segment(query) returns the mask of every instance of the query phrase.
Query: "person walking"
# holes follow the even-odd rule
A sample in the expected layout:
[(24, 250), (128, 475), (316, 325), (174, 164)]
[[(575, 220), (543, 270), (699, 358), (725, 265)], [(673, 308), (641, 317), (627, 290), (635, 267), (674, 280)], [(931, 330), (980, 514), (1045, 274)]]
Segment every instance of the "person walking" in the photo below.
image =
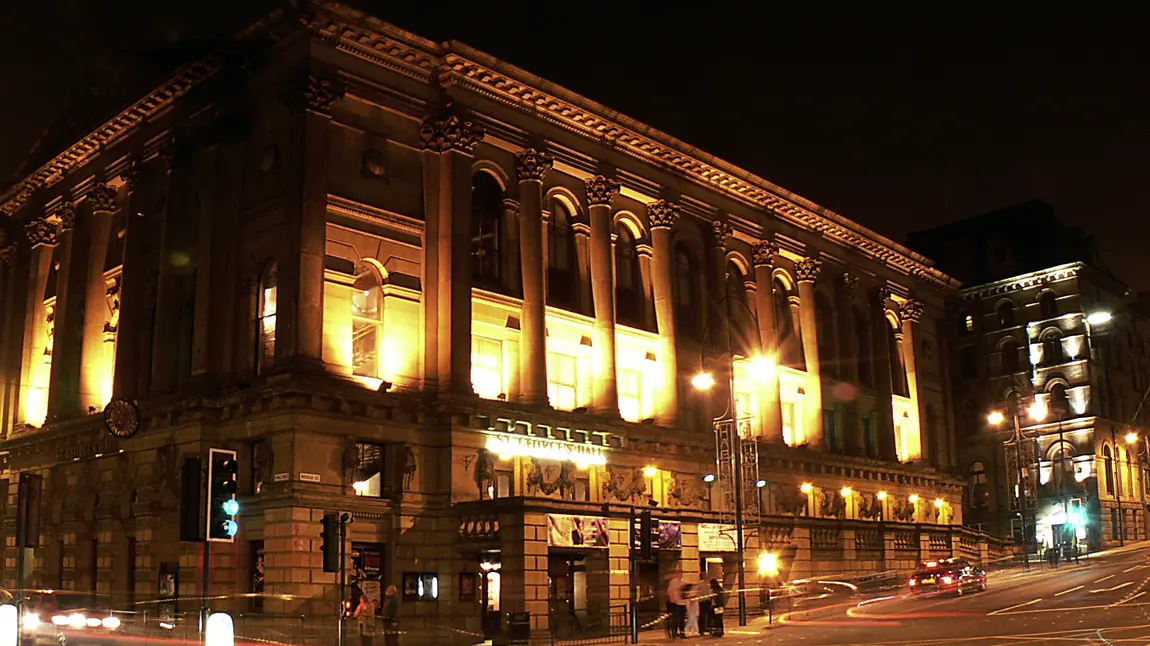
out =
[(668, 608), (670, 615), (670, 638), (685, 638), (685, 611), (683, 595), (683, 583), (681, 575), (677, 574), (672, 577), (667, 590)]
[(684, 630), (684, 634), (691, 636), (695, 636), (700, 634), (699, 625), (699, 603), (697, 597), (704, 593), (703, 587), (700, 583), (684, 585), (684, 596), (686, 615)]
[(395, 585), (389, 585), (386, 589), (381, 613), (383, 622), (384, 636), (384, 646), (398, 646), (399, 640), (398, 620), (399, 616), (399, 602), (397, 596), (397, 589)]
[(713, 596), (712, 603), (712, 636), (721, 637), (724, 635), (724, 610), (726, 602), (726, 595), (720, 582), (716, 579), (710, 579), (710, 585)]
[(711, 592), (708, 584), (701, 580), (696, 587), (698, 599), (698, 613), (699, 631), (700, 635), (710, 635), (713, 624), (713, 604), (714, 596)]
[(365, 594), (360, 594), (359, 603), (353, 613), (357, 625), (359, 638), (361, 646), (372, 646), (375, 633), (375, 611), (376, 607), (374, 601)]

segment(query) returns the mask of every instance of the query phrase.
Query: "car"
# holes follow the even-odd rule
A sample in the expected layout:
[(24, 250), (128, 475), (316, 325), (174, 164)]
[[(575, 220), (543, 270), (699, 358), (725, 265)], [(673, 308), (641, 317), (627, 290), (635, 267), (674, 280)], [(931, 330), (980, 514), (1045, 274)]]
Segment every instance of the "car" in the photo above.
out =
[[(24, 616), (22, 624), (23, 632), (22, 646), (68, 646), (80, 644), (97, 644), (110, 646), (119, 643), (122, 632), (123, 619), (112, 611), (99, 608), (88, 599), (88, 595), (52, 590), (25, 590), (23, 597)], [(11, 593), (5, 592), (12, 598)]]
[(907, 582), (912, 594), (918, 595), (927, 594), (940, 594), (953, 592), (960, 595), (973, 590), (984, 591), (987, 587), (987, 574), (981, 567), (962, 558), (949, 558), (922, 562)]

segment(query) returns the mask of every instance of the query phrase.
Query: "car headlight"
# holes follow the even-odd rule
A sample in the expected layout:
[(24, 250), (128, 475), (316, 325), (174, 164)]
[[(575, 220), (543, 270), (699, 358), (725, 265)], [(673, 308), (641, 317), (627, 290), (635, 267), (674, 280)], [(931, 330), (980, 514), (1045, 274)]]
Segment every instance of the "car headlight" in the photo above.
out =
[(953, 578), (949, 576), (945, 576), (941, 578), (943, 583), (948, 585), (952, 583), (953, 583)]
[(80, 613), (74, 613), (68, 616), (68, 625), (73, 628), (80, 629), (86, 625), (86, 617)]
[(23, 626), (25, 630), (37, 630), (41, 624), (39, 615), (35, 613), (26, 613), (23, 618)]
[(61, 626), (68, 625), (69, 621), (68, 616), (64, 615), (54, 615), (51, 619), (51, 623), (56, 626)]
[(121, 625), (121, 620), (117, 617), (113, 616), (109, 616), (104, 618), (101, 623), (103, 627), (112, 630), (118, 629)]

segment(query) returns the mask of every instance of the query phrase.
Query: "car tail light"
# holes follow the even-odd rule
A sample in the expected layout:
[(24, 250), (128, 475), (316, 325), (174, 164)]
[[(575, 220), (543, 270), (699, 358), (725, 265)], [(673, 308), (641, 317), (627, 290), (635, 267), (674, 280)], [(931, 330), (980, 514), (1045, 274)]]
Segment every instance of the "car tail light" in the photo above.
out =
[(916, 585), (917, 585), (917, 580), (913, 578), (909, 580), (908, 585), (912, 587)]
[(942, 578), (942, 582), (947, 585), (953, 583), (953, 578), (949, 576), (945, 576), (943, 577)]

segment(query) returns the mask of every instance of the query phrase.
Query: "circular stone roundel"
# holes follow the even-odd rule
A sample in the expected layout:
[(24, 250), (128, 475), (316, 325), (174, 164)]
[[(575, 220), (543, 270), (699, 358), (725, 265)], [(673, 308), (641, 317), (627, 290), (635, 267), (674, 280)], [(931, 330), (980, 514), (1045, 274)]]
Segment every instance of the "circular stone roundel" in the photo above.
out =
[(139, 430), (140, 422), (138, 407), (131, 401), (124, 398), (117, 398), (109, 402), (103, 412), (105, 426), (110, 433), (119, 437), (131, 437)]

